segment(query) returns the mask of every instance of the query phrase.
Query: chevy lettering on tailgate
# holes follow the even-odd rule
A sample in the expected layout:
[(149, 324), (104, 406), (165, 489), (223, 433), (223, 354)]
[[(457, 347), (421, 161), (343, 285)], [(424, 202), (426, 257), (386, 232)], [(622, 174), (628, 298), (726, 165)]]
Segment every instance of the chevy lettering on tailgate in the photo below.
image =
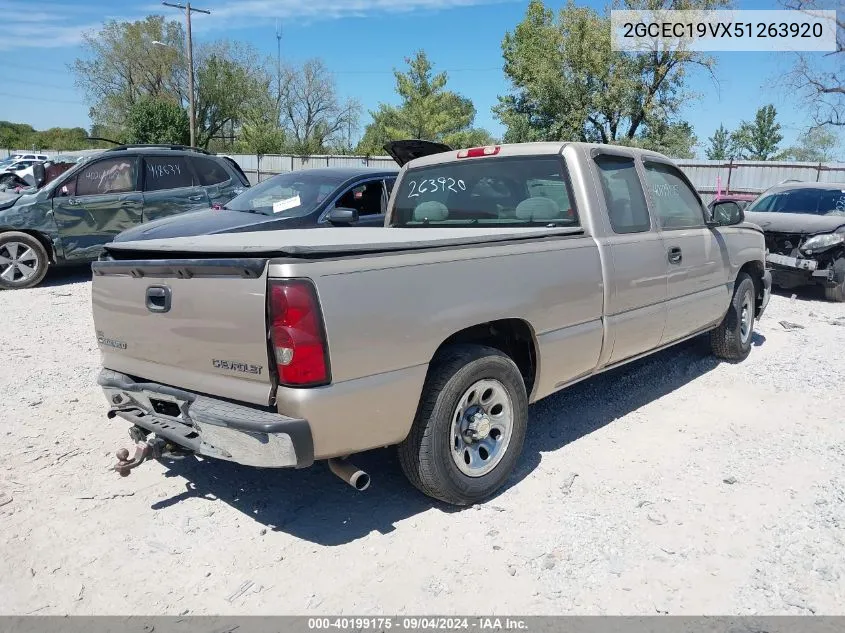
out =
[(224, 370), (257, 375), (260, 375), (262, 371), (262, 366), (235, 361), (215, 359), (212, 359), (213, 367)]

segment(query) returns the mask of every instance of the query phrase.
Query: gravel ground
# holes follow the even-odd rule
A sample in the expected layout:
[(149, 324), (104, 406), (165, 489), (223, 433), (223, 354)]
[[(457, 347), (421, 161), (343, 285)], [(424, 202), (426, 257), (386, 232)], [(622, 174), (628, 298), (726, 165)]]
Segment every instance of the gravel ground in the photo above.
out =
[[(99, 361), (90, 314), (90, 282), (84, 270), (53, 273), (41, 289), (0, 293), (0, 395), (3, 405), (0, 469), (0, 614), (351, 614), (407, 613), (548, 614), (845, 614), (845, 394), (845, 307), (809, 297), (775, 296), (755, 335), (755, 347), (746, 363), (717, 363), (698, 340), (571, 388), (532, 407), (526, 451), (508, 488), (490, 502), (457, 512), (419, 495), (404, 480), (392, 451), (375, 451), (355, 460), (373, 476), (371, 490), (359, 494), (333, 477), (321, 463), (306, 471), (258, 471), (220, 462), (191, 460), (146, 464), (124, 480), (109, 471), (116, 448), (129, 445), (125, 423), (106, 420), (106, 403), (95, 382)], [(804, 326), (789, 331), (781, 320)]]

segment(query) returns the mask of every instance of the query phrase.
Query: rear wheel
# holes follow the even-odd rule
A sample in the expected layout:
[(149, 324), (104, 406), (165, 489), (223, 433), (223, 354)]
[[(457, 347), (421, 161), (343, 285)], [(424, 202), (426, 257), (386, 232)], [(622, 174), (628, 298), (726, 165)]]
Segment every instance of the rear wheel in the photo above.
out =
[(46, 274), (49, 264), (49, 260), (47, 252), (43, 245), (35, 238), (28, 234), (17, 232), (0, 233), (0, 288), (7, 289), (15, 289), (28, 288), (38, 285), (43, 279)]
[(427, 495), (454, 505), (466, 505), (480, 501), (490, 496), (503, 486), (520, 456), (527, 426), (527, 397), (522, 375), (513, 360), (497, 349), (479, 345), (459, 345), (444, 350), (432, 364), (415, 420), (409, 435), (399, 446), (398, 451), (402, 469), (413, 485)]
[(830, 301), (841, 302), (845, 302), (845, 280), (837, 285), (825, 287), (825, 295), (826, 299)]
[(714, 354), (720, 358), (733, 361), (742, 361), (749, 355), (752, 343), (753, 326), (755, 315), (755, 287), (752, 279), (747, 273), (740, 273), (737, 278), (734, 289), (734, 293), (728, 311), (720, 325), (711, 332), (711, 347)]

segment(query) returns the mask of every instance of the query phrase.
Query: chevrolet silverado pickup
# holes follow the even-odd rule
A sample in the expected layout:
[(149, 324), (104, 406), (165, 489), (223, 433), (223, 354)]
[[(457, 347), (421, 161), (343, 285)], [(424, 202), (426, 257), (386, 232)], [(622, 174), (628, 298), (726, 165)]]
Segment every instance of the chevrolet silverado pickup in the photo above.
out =
[(519, 458), (529, 423), (528, 405), (574, 383), (700, 334), (708, 334), (715, 356), (735, 362), (745, 359), (751, 349), (754, 320), (765, 310), (771, 286), (761, 229), (747, 222), (737, 205), (708, 211), (687, 178), (669, 159), (650, 151), (577, 143), (511, 144), (451, 151), (421, 142), (399, 142), (388, 149), (403, 166), (390, 196), (384, 227), (249, 232), (111, 243), (93, 269), (93, 312), (103, 365), (99, 380), (109, 404), (109, 416), (129, 423), (136, 454), (121, 448), (114, 469), (124, 476), (144, 460), (184, 452), (263, 468), (306, 467), (320, 460), (358, 490), (369, 485), (369, 476), (349, 462), (350, 455), (378, 447), (397, 445), (401, 467), (414, 487), (450, 504), (468, 505), (490, 497), (504, 484)]

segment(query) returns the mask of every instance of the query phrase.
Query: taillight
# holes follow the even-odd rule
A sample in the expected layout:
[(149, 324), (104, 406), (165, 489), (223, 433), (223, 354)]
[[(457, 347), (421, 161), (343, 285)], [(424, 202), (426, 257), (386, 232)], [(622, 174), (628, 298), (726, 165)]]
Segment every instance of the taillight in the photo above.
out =
[(486, 146), (460, 150), (457, 155), (457, 158), (470, 158), (494, 155), (498, 154), (500, 150), (500, 146), (496, 145), (497, 146)]
[(269, 310), (271, 343), (274, 353), (280, 382), (285, 385), (298, 386), (312, 386), (329, 382), (329, 374), (327, 353), (318, 302), (313, 286), (307, 281), (294, 281), (269, 282)]

